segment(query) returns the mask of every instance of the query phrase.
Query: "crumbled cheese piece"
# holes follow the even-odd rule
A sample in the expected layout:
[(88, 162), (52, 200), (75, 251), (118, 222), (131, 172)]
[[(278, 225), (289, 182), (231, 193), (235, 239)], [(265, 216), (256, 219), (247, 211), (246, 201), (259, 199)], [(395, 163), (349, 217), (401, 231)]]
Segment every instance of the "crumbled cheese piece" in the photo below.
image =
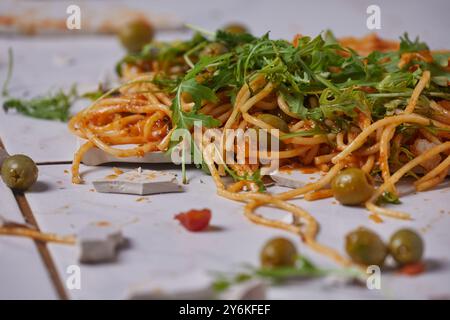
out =
[(121, 193), (143, 195), (173, 192), (179, 192), (183, 191), (182, 186), (179, 185), (175, 175), (169, 173), (150, 170), (143, 170), (141, 167), (136, 170), (130, 171), (119, 174), (109, 175), (105, 178), (93, 181), (93, 184), (97, 192), (112, 193)]
[(115, 260), (118, 248), (124, 241), (121, 230), (111, 225), (96, 224), (94, 225), (89, 225), (80, 230), (77, 236), (77, 243), (79, 251), (79, 261), (82, 263), (96, 263)]

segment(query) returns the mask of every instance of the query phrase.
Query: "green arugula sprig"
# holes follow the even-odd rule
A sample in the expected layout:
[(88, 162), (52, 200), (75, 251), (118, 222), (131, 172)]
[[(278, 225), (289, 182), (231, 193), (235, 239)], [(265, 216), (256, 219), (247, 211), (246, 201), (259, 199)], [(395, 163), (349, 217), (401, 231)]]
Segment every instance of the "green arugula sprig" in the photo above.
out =
[[(200, 121), (205, 127), (214, 127), (219, 124), (214, 118), (199, 114), (198, 111), (204, 101), (216, 101), (216, 92), (228, 95), (233, 103), (240, 88), (251, 81), (257, 74), (262, 75), (276, 87), (277, 94), (282, 95), (292, 113), (304, 120), (312, 120), (315, 124), (314, 129), (285, 135), (281, 139), (297, 136), (309, 136), (339, 132), (357, 124), (360, 111), (369, 115), (375, 120), (391, 115), (404, 108), (424, 70), (430, 70), (432, 82), (422, 93), (421, 98), (426, 97), (450, 99), (450, 73), (447, 69), (449, 55), (444, 53), (433, 54), (434, 62), (425, 62), (416, 57), (400, 69), (399, 64), (403, 53), (429, 50), (428, 46), (417, 39), (411, 40), (407, 34), (400, 38), (400, 50), (389, 52), (381, 52), (375, 51), (365, 57), (350, 49), (340, 46), (330, 30), (316, 37), (301, 37), (297, 39), (297, 47), (288, 41), (271, 39), (268, 33), (258, 37), (248, 34), (233, 34), (219, 30), (214, 33), (197, 28), (191, 28), (197, 31), (190, 40), (167, 43), (153, 43), (146, 46), (140, 54), (126, 57), (124, 61), (144, 68), (147, 62), (157, 60), (164, 71), (167, 66), (180, 71), (167, 74), (160, 72), (154, 80), (162, 90), (176, 94), (172, 103), (173, 119), (173, 127), (191, 130), (195, 121)], [(224, 45), (226, 53), (210, 57), (204, 57), (203, 49), (214, 42)], [(191, 111), (182, 111), (181, 98), (186, 96), (195, 103)], [(240, 177), (230, 169), (238, 180), (250, 177)], [(417, 108), (419, 113), (424, 110)]]
[(256, 268), (248, 265), (244, 266), (244, 271), (235, 273), (215, 273), (216, 279), (213, 284), (213, 289), (218, 293), (222, 292), (228, 289), (232, 286), (253, 279), (262, 279), (267, 280), (273, 284), (280, 284), (285, 281), (302, 278), (313, 278), (334, 275), (356, 280), (360, 280), (365, 279), (366, 275), (361, 270), (354, 268), (332, 269), (322, 269), (315, 266), (310, 260), (303, 256), (297, 256), (295, 263), (293, 267)]
[(23, 99), (13, 98), (6, 100), (3, 104), (3, 109), (7, 112), (12, 109), (13, 109), (22, 114), (35, 118), (51, 120), (68, 121), (70, 116), (70, 109), (73, 103), (78, 96), (76, 86), (73, 86), (67, 93), (62, 90), (60, 90), (55, 93), (49, 93), (48, 95), (29, 99)]

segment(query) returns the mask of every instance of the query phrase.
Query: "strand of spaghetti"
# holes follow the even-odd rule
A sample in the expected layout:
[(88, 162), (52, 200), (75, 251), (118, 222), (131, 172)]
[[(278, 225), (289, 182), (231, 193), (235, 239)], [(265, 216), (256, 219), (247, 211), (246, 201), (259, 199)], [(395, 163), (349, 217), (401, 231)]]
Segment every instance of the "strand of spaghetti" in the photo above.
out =
[(246, 102), (250, 98), (251, 92), (257, 90), (261, 86), (265, 84), (265, 80), (263, 75), (258, 75), (255, 79), (250, 82), (251, 91), (246, 83), (243, 85), (237, 94), (235, 103), (233, 107), (233, 111), (230, 116), (224, 127), (226, 129), (231, 128), (233, 124), (237, 121), (240, 113), (240, 105)]
[(447, 128), (448, 126), (439, 122), (426, 118), (416, 114), (408, 114), (406, 115), (401, 115), (388, 117), (377, 121), (362, 131), (352, 143), (348, 145), (346, 149), (342, 151), (336, 156), (331, 160), (335, 164), (340, 161), (346, 157), (354, 151), (359, 148), (365, 143), (367, 138), (374, 132), (379, 129), (391, 124), (412, 123), (423, 125), (429, 125), (430, 123), (440, 128)]
[(301, 119), (301, 117), (297, 114), (293, 112), (291, 112), (289, 107), (285, 101), (282, 95), (283, 94), (279, 94), (277, 98), (278, 105), (283, 112), (289, 116), (295, 119)]
[(88, 150), (94, 146), (94, 145), (91, 141), (87, 141), (77, 150), (74, 156), (71, 169), (72, 173), (72, 182), (76, 184), (81, 184), (82, 180), (79, 173), (79, 167), (83, 156)]
[(244, 209), (245, 215), (253, 222), (267, 226), (281, 229), (295, 233), (300, 235), (303, 241), (312, 249), (317, 252), (327, 256), (334, 260), (337, 263), (343, 266), (350, 266), (354, 264), (348, 259), (344, 257), (335, 250), (319, 243), (315, 240), (318, 230), (318, 225), (316, 220), (304, 210), (294, 205), (284, 201), (278, 200), (273, 200), (270, 204), (290, 212), (297, 217), (306, 221), (306, 231), (302, 232), (300, 227), (275, 220), (268, 219), (254, 213), (253, 212), (256, 208), (266, 203), (255, 201), (248, 202)]
[[(381, 136), (380, 143), (379, 165), (382, 173), (382, 177), (385, 182), (389, 180), (390, 176), (390, 170), (388, 161), (390, 146), (390, 140), (393, 138), (397, 124), (391, 124), (384, 130)], [(425, 71), (413, 91), (411, 98), (410, 98), (407, 106), (404, 111), (404, 114), (410, 114), (413, 112), (418, 100), (421, 93), (430, 80), (430, 71)], [(389, 188), (391, 192), (396, 193), (395, 187), (391, 186)]]
[(339, 132), (336, 136), (336, 139), (337, 149), (340, 151), (344, 150), (347, 146), (344, 142), (344, 134), (343, 132)]
[(255, 126), (259, 128), (268, 129), (266, 130), (275, 129), (276, 131), (276, 128), (257, 118), (252, 116), (251, 115), (247, 113), (243, 113), (242, 115), (244, 120), (248, 122), (247, 123), (253, 124)]
[(167, 134), (161, 141), (157, 146), (157, 149), (161, 151), (163, 151), (167, 150), (169, 145), (172, 133), (176, 130), (176, 127), (175, 127), (171, 129)]
[(313, 161), (317, 154), (320, 146), (317, 144), (315, 145), (313, 145), (306, 153), (303, 157), (302, 160), (303, 164), (308, 165), (310, 165)]
[(433, 178), (427, 180), (419, 184), (415, 185), (416, 190), (419, 191), (424, 191), (433, 187), (441, 183), (446, 177), (450, 168), (447, 167), (437, 176)]
[(313, 137), (295, 137), (284, 139), (282, 134), (280, 138), (282, 141), (289, 144), (290, 143), (302, 145), (317, 145), (323, 143), (328, 143), (329, 141), (326, 135), (317, 135)]
[(242, 113), (247, 113), (252, 106), (257, 102), (263, 99), (269, 95), (272, 91), (275, 85), (271, 82), (269, 82), (262, 90), (255, 95), (250, 98), (244, 103), (240, 106), (239, 111)]
[(426, 139), (432, 143), (436, 144), (440, 144), (441, 142), (441, 140), (436, 136), (429, 132), (428, 130), (420, 128), (419, 131)]
[(298, 131), (303, 128), (305, 127), (306, 122), (302, 120), (300, 121), (297, 122), (297, 123), (290, 127), (290, 132), (293, 132)]
[(221, 114), (227, 111), (232, 107), (230, 103), (228, 103), (223, 105), (215, 107), (210, 113), (210, 114), (212, 117), (216, 117)]
[[(388, 160), (390, 153), (390, 140), (394, 137), (396, 125), (389, 125), (383, 132), (381, 136), (380, 143), (379, 162), (379, 166), (381, 170), (382, 176), (384, 182), (388, 181), (390, 177), (390, 170)], [(398, 194), (393, 186), (390, 186), (388, 191)]]
[(258, 158), (267, 160), (268, 159), (282, 159), (291, 158), (300, 155), (302, 155), (307, 147), (298, 147), (296, 148), (291, 150), (277, 151), (270, 151), (270, 152), (258, 150)]
[(134, 123), (145, 118), (144, 117), (143, 115), (129, 115), (131, 116), (126, 116), (102, 126), (91, 125), (91, 129), (93, 129), (99, 132), (102, 132), (111, 130), (115, 129), (119, 127), (122, 127), (129, 124)]
[(275, 100), (273, 101), (266, 101), (262, 100), (255, 103), (255, 108), (257, 108), (263, 110), (273, 110), (277, 108), (278, 106), (277, 102)]
[(369, 155), (371, 156), (368, 156), (366, 161), (362, 167), (361, 168), (365, 173), (370, 174), (375, 163), (375, 156), (373, 155)]
[(152, 133), (151, 130), (156, 121), (160, 119), (164, 116), (161, 112), (158, 111), (149, 117), (147, 119), (145, 123), (144, 128), (143, 135), (145, 140), (148, 140), (150, 137)]
[[(318, 228), (317, 221), (305, 211), (282, 200), (288, 200), (290, 193), (284, 193), (273, 196), (251, 193), (243, 195), (230, 192), (226, 190), (223, 183), (220, 178), (208, 152), (204, 152), (204, 157), (217, 188), (218, 194), (227, 198), (238, 201), (248, 202), (244, 209), (245, 215), (252, 221), (256, 223), (291, 231), (303, 237), (306, 244), (310, 246), (314, 250), (331, 258), (341, 265), (347, 266), (352, 264), (351, 261), (343, 257), (335, 250), (322, 245), (318, 243), (314, 239), (317, 233)], [(300, 228), (294, 225), (290, 225), (279, 221), (270, 220), (253, 213), (254, 209), (263, 204), (273, 204), (294, 214), (295, 215), (304, 219), (308, 222), (306, 233), (304, 236)], [(331, 172), (317, 183), (311, 184), (320, 187), (333, 177), (333, 172)], [(342, 164), (340, 163), (333, 167), (335, 175), (340, 169)]]
[(87, 138), (99, 148), (108, 153), (117, 157), (122, 157), (141, 156), (150, 151), (155, 150), (157, 143), (153, 142), (148, 142), (141, 146), (129, 149), (119, 149), (111, 147), (95, 136), (95, 134), (88, 129), (85, 129)]
[(376, 190), (370, 199), (366, 203), (366, 208), (372, 212), (396, 218), (408, 220), (411, 217), (405, 213), (387, 209), (376, 206), (374, 203), (389, 186), (394, 185), (408, 172), (418, 165), (427, 160), (435, 155), (440, 153), (446, 150), (450, 149), (450, 142), (446, 142), (428, 150), (414, 159), (410, 161), (403, 166), (392, 175), (389, 180), (385, 182), (378, 188)]
[(332, 158), (338, 154), (336, 151), (335, 153), (333, 153), (317, 156), (314, 159), (314, 163), (316, 166), (322, 164), (330, 162)]
[(381, 143), (377, 142), (369, 147), (357, 151), (356, 150), (354, 154), (358, 156), (367, 156), (372, 155), (378, 152), (379, 152), (380, 144)]
[(73, 236), (60, 236), (56, 234), (47, 233), (43, 233), (37, 230), (27, 228), (13, 227), (0, 227), (0, 234), (13, 236), (17, 236), (31, 238), (35, 240), (46, 242), (50, 242), (70, 245), (74, 245), (77, 239)]
[(304, 199), (308, 201), (313, 201), (328, 198), (333, 196), (333, 192), (332, 189), (320, 189), (322, 190), (314, 191), (313, 191), (304, 195)]
[(404, 111), (406, 115), (407, 114), (410, 114), (414, 112), (414, 109), (417, 103), (421, 93), (430, 81), (430, 71), (427, 70), (423, 72), (422, 76), (414, 89), (410, 99), (409, 100), (408, 104)]
[(429, 106), (435, 111), (432, 113), (432, 117), (437, 120), (446, 123), (450, 123), (450, 110), (447, 109), (442, 106), (438, 103), (434, 102), (436, 101), (431, 100)]

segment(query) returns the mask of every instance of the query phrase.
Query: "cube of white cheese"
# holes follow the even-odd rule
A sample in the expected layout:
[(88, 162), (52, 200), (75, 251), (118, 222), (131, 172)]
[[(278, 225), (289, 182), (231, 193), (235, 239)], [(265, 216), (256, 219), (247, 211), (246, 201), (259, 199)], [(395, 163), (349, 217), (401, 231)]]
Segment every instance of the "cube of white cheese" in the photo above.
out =
[(312, 183), (317, 181), (323, 177), (319, 172), (309, 173), (304, 173), (300, 170), (293, 169), (288, 171), (276, 171), (269, 176), (274, 180), (276, 185), (292, 188), (299, 188), (304, 186), (307, 184)]
[(151, 170), (134, 170), (119, 174), (114, 174), (98, 180), (93, 181), (93, 185), (97, 192), (108, 193), (120, 193), (142, 195), (156, 194), (160, 193), (179, 192), (183, 191), (182, 186), (178, 184), (176, 177), (170, 173), (162, 172)]

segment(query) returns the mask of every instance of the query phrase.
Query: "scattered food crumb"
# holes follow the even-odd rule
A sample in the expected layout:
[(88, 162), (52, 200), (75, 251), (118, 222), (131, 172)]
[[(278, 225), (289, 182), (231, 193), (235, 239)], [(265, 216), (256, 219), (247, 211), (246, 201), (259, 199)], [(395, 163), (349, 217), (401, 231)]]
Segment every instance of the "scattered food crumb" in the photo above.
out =
[(113, 170), (116, 175), (119, 175), (124, 173), (124, 171), (116, 167), (113, 167)]
[(69, 174), (69, 172), (66, 168), (64, 171), (65, 174)]
[(150, 200), (146, 197), (140, 197), (136, 199), (136, 202), (141, 202)]
[(107, 179), (113, 180), (116, 179), (118, 176), (116, 174), (110, 174), (112, 175), (108, 175), (104, 178)]
[(376, 223), (382, 223), (383, 221), (383, 220), (379, 215), (375, 214), (371, 214), (370, 216), (369, 214), (369, 218)]
[(95, 192), (95, 189), (89, 189), (90, 192)]
[(100, 227), (102, 227), (110, 226), (112, 224), (108, 221), (99, 221), (93, 224)]

